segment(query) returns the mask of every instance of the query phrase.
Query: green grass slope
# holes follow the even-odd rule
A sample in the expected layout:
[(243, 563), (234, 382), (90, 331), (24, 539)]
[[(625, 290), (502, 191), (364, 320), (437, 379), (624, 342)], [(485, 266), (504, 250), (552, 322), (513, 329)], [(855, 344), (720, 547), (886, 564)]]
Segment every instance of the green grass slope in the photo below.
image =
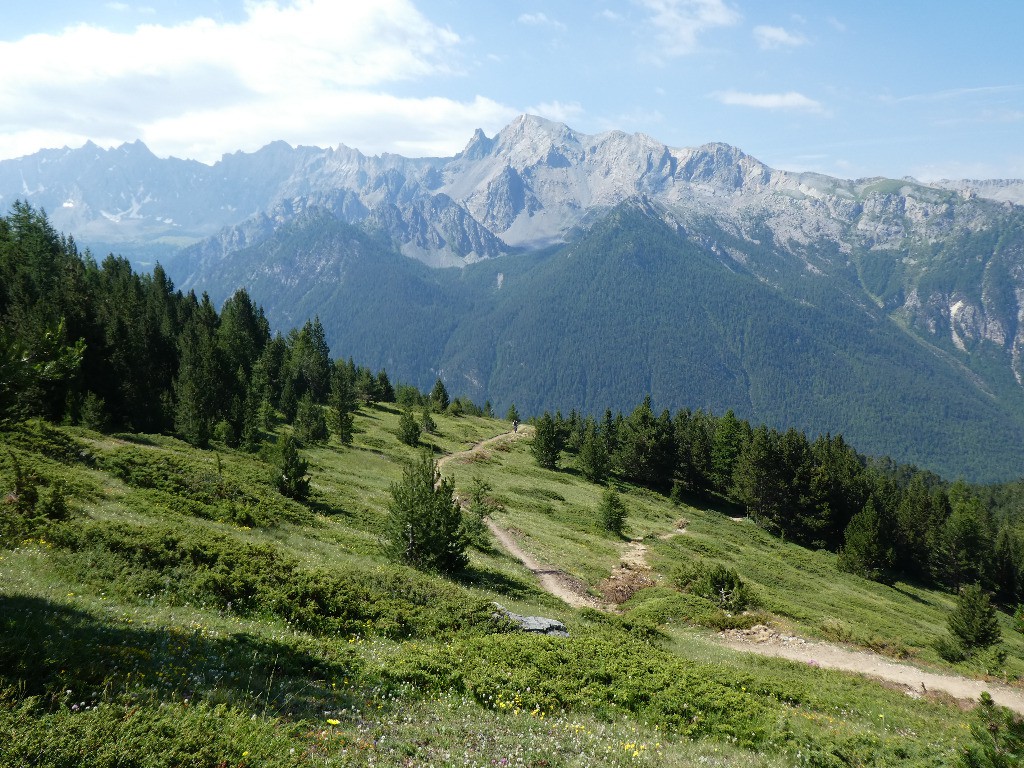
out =
[[(940, 697), (921, 698), (856, 676), (732, 652), (715, 642), (711, 628), (769, 621), (786, 631), (861, 644), (938, 666), (931, 642), (943, 630), (950, 597), (902, 584), (880, 586), (837, 571), (833, 556), (782, 543), (718, 511), (679, 505), (650, 492), (619, 488), (627, 508), (626, 534), (644, 543), (653, 586), (639, 591), (615, 613), (572, 609), (539, 589), (533, 575), (486, 538), (470, 551), (470, 566), (455, 579), (425, 574), (388, 562), (381, 547), (391, 486), (415, 451), (397, 439), (399, 410), (380, 406), (357, 413), (355, 443), (346, 449), (332, 443), (305, 449), (314, 491), (307, 505), (282, 498), (273, 487), (274, 446), (257, 457), (221, 447), (201, 452), (169, 437), (113, 435), (33, 423), (0, 434), (0, 510), (5, 543), (0, 561), (0, 764), (52, 766), (200, 766), (427, 765), (630, 766), (952, 765), (979, 736), (977, 716)], [(443, 466), (464, 499), (486, 484), (491, 516), (539, 560), (565, 571), (598, 596), (625, 551), (639, 544), (602, 530), (596, 513), (602, 492), (569, 468), (554, 472), (537, 468), (525, 439), (454, 457)], [(748, 615), (727, 616), (710, 601), (676, 588), (695, 561), (728, 565), (750, 585), (758, 607)], [(493, 418), (436, 416), (438, 433), (424, 438), (438, 455), (460, 452), (509, 428)], [(493, 600), (518, 613), (562, 619), (571, 631), (569, 639), (523, 634), (494, 616)], [(998, 674), (1015, 678), (1024, 668), (1024, 641), (1002, 616), (1007, 661)], [(68, 503), (35, 506), (39, 516), (17, 512), (28, 493), (53, 500), (58, 488)], [(664, 538), (683, 518), (685, 533)]]

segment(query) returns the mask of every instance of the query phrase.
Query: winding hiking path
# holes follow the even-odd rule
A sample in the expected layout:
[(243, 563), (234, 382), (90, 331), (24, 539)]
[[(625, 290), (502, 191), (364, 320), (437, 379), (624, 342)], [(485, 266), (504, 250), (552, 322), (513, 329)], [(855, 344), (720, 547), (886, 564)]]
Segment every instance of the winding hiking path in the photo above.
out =
[(485, 523), (491, 532), (507, 552), (522, 563), (528, 570), (537, 577), (543, 589), (573, 607), (587, 607), (607, 611), (607, 606), (585, 593), (585, 585), (561, 570), (545, 567), (518, 545), (508, 532), (501, 528), (491, 518), (486, 518)]
[[(713, 641), (738, 651), (786, 659), (819, 667), (855, 673), (896, 685), (912, 696), (920, 697), (941, 693), (963, 700), (977, 701), (982, 692), (988, 691), (995, 702), (1020, 714), (1024, 714), (1024, 690), (997, 683), (959, 676), (926, 671), (911, 664), (898, 662), (874, 652), (849, 648), (825, 642), (810, 641), (799, 637), (783, 635), (767, 627), (756, 627), (750, 630), (721, 632)], [(536, 576), (543, 589), (573, 607), (585, 607), (614, 612), (617, 606), (599, 601), (587, 593), (586, 585), (562, 571), (542, 564), (520, 546), (508, 532), (486, 517), (485, 523), (502, 547)], [(521, 426), (518, 432), (507, 432), (480, 442), (466, 450), (447, 455), (438, 461), (439, 471), (451, 461), (465, 461), (493, 446), (532, 435), (533, 427)], [(633, 540), (625, 547), (620, 564), (615, 570), (642, 574), (651, 572), (646, 560), (647, 547), (642, 540)], [(685, 534), (685, 520), (680, 520), (672, 531), (658, 535), (659, 540)]]
[(857, 673), (895, 684), (912, 696), (921, 697), (938, 691), (960, 699), (978, 700), (982, 692), (988, 691), (995, 702), (1024, 715), (1024, 691), (1001, 684), (959, 676), (926, 671), (910, 664), (898, 662), (874, 652), (842, 647), (831, 643), (811, 641), (801, 638), (781, 635), (766, 628), (756, 627), (752, 630), (719, 633), (719, 642), (735, 650), (788, 659), (814, 666)]
[[(490, 531), (504, 549), (514, 558), (521, 562), (538, 580), (543, 589), (572, 607), (588, 607), (606, 611), (607, 606), (588, 595), (584, 584), (563, 571), (543, 565), (521, 547), (507, 530), (503, 529), (488, 516), (484, 521)], [(531, 436), (534, 430), (532, 426), (520, 425), (518, 431), (503, 433), (475, 444), (469, 449), (444, 456), (436, 463), (441, 473), (449, 463), (470, 461), (494, 446)], [(456, 497), (463, 506), (467, 504), (466, 500)]]
[(534, 434), (534, 427), (526, 425), (520, 425), (517, 431), (509, 431), (481, 441), (464, 450), (445, 455), (436, 461), (438, 469), (442, 473), (446, 465), (454, 461), (467, 461), (493, 447), (499, 444), (511, 442)]

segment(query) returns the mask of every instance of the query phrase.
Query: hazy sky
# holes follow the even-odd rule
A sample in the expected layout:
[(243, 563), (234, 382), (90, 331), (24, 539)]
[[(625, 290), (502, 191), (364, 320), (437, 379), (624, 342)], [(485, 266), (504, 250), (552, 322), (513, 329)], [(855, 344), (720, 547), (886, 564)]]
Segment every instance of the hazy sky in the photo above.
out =
[(0, 160), (46, 148), (83, 145), (88, 139), (106, 147), (140, 139), (155, 153), (212, 162), (235, 150), (252, 151), (271, 141), (323, 146), (345, 144), (370, 154), (451, 155), (461, 150), (478, 126), (491, 136), (521, 112), (539, 114), (590, 134), (612, 129), (646, 133), (674, 147), (726, 141), (778, 169), (813, 170), (847, 178), (877, 175), (920, 178), (1024, 178), (1024, 1), (839, 0), (501, 0), (150, 0), (135, 2), (54, 1), (5, 3), (0, 26)]

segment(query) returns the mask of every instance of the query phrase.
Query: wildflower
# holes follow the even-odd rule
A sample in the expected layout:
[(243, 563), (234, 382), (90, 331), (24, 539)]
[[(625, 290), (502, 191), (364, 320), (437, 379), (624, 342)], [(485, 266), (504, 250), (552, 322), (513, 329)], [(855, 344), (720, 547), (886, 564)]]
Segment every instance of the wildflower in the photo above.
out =
[(336, 719), (332, 718), (326, 720), (326, 722), (330, 725), (335, 726), (340, 724), (340, 721)]

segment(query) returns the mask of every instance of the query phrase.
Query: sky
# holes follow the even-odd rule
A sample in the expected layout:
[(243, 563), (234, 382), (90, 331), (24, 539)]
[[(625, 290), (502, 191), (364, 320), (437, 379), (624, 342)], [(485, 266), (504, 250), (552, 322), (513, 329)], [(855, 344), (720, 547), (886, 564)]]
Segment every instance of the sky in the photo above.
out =
[(360, 0), (147, 0), (140, 2), (41, 0), (5, 4), (0, 26), (0, 159), (24, 156), (45, 148), (78, 147), (90, 141), (107, 148), (141, 139), (155, 154), (213, 163), (229, 152), (251, 152), (275, 140), (322, 147), (346, 145), (370, 154), (389, 152), (410, 156), (451, 156), (463, 149), (477, 127), (491, 137), (521, 113), (539, 114), (590, 135), (612, 130), (644, 133), (675, 148), (725, 141), (777, 169), (820, 172), (843, 178), (1024, 178), (1024, 1), (980, 0), (973, 3), (900, 0)]

